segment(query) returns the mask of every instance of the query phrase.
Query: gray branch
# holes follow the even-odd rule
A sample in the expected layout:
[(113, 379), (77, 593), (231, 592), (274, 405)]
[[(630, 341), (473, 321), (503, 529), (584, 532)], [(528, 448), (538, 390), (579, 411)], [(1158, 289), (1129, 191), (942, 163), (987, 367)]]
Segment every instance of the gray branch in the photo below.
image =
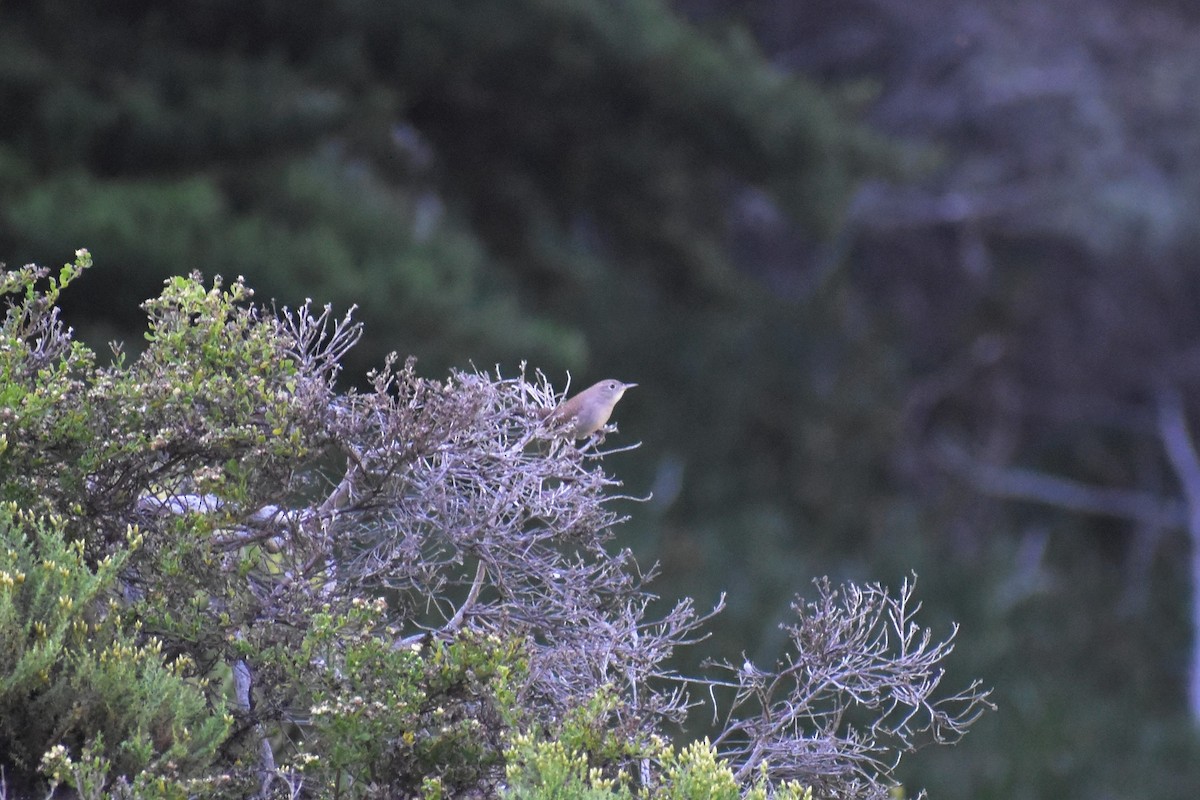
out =
[(964, 453), (944, 448), (940, 455), (942, 465), (961, 477), (982, 493), (990, 496), (1038, 503), (1074, 512), (1132, 520), (1149, 525), (1171, 528), (1181, 528), (1188, 522), (1185, 510), (1179, 502), (1158, 497), (1150, 493), (1136, 490), (1097, 486), (1033, 470), (1013, 467), (1003, 468), (975, 461)]
[(1158, 429), (1164, 450), (1180, 484), (1187, 504), (1187, 530), (1191, 539), (1192, 566), (1191, 619), (1193, 631), (1188, 690), (1189, 705), (1193, 719), (1200, 721), (1200, 460), (1187, 421), (1182, 398), (1176, 389), (1166, 388), (1158, 393)]

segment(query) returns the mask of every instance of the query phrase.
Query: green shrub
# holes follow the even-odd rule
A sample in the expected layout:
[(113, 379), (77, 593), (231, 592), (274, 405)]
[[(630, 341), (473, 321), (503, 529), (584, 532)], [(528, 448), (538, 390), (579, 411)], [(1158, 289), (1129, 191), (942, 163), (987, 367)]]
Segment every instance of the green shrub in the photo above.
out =
[(763, 776), (749, 788), (737, 781), (731, 766), (719, 757), (708, 741), (696, 742), (678, 749), (657, 736), (640, 748), (638, 764), (645, 764), (644, 774), (637, 775), (633, 766), (615, 770), (600, 765), (594, 754), (568, 743), (579, 740), (578, 719), (566, 723), (556, 736), (542, 739), (526, 734), (513, 737), (508, 755), (508, 786), (503, 795), (514, 800), (631, 800), (638, 798), (661, 800), (813, 800), (812, 790), (796, 782), (784, 782), (773, 787)]
[[(116, 553), (91, 566), (84, 559), (82, 541), (67, 541), (61, 520), (35, 517), (8, 504), (0, 508), (0, 640), (6, 644), (0, 652), (0, 751), (10, 766), (25, 770), (33, 769), (52, 746), (63, 745), (76, 752), (89, 743), (102, 743), (114, 771), (121, 774), (186, 769), (209, 763), (232, 722), (221, 710), (211, 708), (190, 660), (164, 656), (161, 641), (141, 634), (138, 624), (126, 618), (118, 602), (120, 571), (130, 551)], [(132, 530), (127, 541), (131, 551), (141, 538)]]
[(282, 771), (284, 779), (342, 799), (417, 793), (427, 780), (435, 780), (443, 791), (455, 792), (483, 784), (501, 763), (505, 730), (520, 714), (516, 695), (527, 678), (522, 643), (464, 632), (451, 641), (417, 639), (400, 643), (384, 624), (385, 602), (358, 600), (343, 614), (326, 609), (316, 613), (302, 643), (293, 650), (260, 651), (257, 663), (262, 674), (277, 675), (296, 690), (289, 702), (307, 711), (302, 740), (295, 749), (279, 748), (289, 766)]

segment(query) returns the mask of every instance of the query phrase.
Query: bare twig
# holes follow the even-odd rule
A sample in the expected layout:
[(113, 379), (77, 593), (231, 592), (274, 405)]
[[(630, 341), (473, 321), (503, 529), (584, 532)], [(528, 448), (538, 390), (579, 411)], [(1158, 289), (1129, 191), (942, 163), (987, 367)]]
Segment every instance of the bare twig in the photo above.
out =
[(465, 616), (475, 603), (484, 584), (484, 580), (487, 574), (485, 563), (481, 560), (477, 566), (475, 578), (472, 583), (470, 591), (466, 599), (460, 606), (458, 610), (442, 629), (445, 633), (452, 633), (461, 627)]
[(906, 581), (895, 597), (878, 585), (833, 587), (827, 580), (817, 581), (818, 600), (792, 603), (799, 622), (786, 626), (793, 648), (776, 670), (763, 670), (750, 663), (718, 665), (732, 678), (713, 684), (736, 690), (722, 733), (713, 741), (720, 753), (735, 764), (739, 778), (746, 781), (764, 769), (773, 781), (798, 780), (822, 790), (842, 791), (859, 781), (865, 787), (879, 786), (879, 777), (889, 775), (903, 755), (926, 743), (955, 742), (984, 710), (993, 707), (978, 681), (945, 698), (937, 694), (944, 672), (942, 664), (952, 650), (956, 629), (939, 641), (912, 619), (920, 607), (912, 599), (914, 583)]

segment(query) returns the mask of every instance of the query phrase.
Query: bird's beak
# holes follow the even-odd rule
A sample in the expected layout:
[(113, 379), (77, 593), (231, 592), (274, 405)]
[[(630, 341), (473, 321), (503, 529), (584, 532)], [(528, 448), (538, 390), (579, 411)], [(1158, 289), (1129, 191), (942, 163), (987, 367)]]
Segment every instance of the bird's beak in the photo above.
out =
[(623, 385), (623, 389), (627, 390), (627, 389), (636, 387), (639, 384), (635, 383), (624, 383)]

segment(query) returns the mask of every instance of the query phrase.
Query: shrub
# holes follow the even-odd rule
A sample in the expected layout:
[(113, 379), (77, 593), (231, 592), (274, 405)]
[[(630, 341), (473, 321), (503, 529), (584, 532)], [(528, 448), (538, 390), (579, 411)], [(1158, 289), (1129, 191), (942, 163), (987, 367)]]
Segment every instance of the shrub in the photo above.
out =
[(61, 521), (22, 513), (10, 503), (0, 507), (0, 640), (6, 644), (0, 653), (0, 750), (17, 770), (33, 770), (51, 746), (83, 747), (90, 743), (103, 743), (116, 773), (187, 771), (208, 766), (233, 721), (220, 709), (213, 709), (206, 699), (203, 682), (188, 656), (166, 657), (160, 639), (143, 636), (136, 621), (131, 622), (114, 597), (119, 573), (140, 538), (131, 530), (127, 549), (106, 557), (93, 566), (85, 562), (81, 540), (67, 541)]
[[(351, 318), (312, 308), (269, 310), (254, 304), (245, 283), (176, 278), (144, 306), (149, 318), (146, 349), (128, 364), (120, 347), (105, 367), (58, 320), (57, 297), (91, 262), (84, 250), (56, 278), (34, 266), (4, 274), (0, 288), (11, 298), (0, 341), (0, 497), (8, 500), (2, 624), (19, 647), (4, 661), (4, 765), (27, 782), (36, 768), (86, 795), (108, 792), (131, 797), (269, 795), (331, 797), (448, 796), (643, 793), (666, 797), (804, 795), (808, 785), (831, 797), (878, 797), (897, 761), (927, 734), (938, 742), (960, 735), (988, 702), (979, 685), (940, 698), (940, 663), (952, 646), (915, 625), (909, 585), (894, 597), (881, 587), (819, 585), (820, 600), (797, 605), (791, 654), (772, 670), (726, 664), (709, 677), (679, 677), (666, 666), (675, 649), (703, 637), (704, 616), (686, 599), (661, 618), (650, 618), (648, 580), (628, 551), (609, 547), (620, 484), (602, 469), (606, 430), (578, 445), (546, 414), (558, 399), (546, 378), (455, 372), (440, 383), (389, 357), (362, 391), (336, 389), (341, 360), (361, 333)], [(724, 731), (712, 743), (673, 750), (660, 737), (687, 712), (693, 688), (732, 695)]]

